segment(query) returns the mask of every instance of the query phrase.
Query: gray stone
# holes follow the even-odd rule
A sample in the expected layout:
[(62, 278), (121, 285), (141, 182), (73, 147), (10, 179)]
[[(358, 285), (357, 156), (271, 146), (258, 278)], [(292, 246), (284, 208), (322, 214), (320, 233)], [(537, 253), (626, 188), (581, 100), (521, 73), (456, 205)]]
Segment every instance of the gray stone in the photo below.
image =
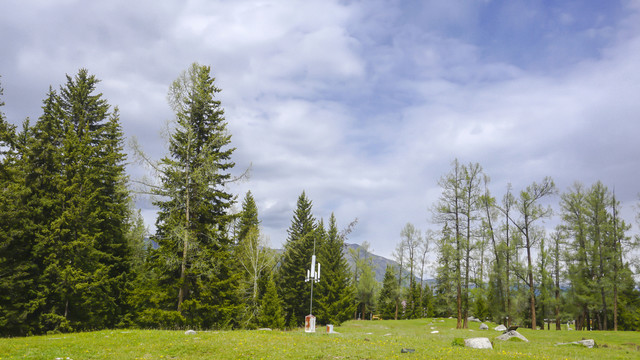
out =
[(595, 341), (592, 339), (586, 339), (584, 340), (566, 343), (560, 343), (556, 344), (556, 346), (563, 345), (580, 345), (584, 346), (588, 348), (594, 348), (595, 346)]
[(192, 330), (187, 330), (185, 333), (185, 335), (195, 335), (196, 333), (196, 331)]
[(467, 320), (470, 322), (481, 322), (480, 320), (472, 316), (470, 318), (469, 316)]
[(256, 330), (260, 331), (272, 331), (272, 329), (270, 328), (260, 328)]
[(482, 323), (481, 325), (480, 323), (479, 330), (488, 330), (489, 328), (486, 324)]
[(415, 349), (405, 348), (404, 347), (401, 351), (401, 353), (411, 353), (415, 352)]
[(488, 338), (482, 337), (478, 337), (480, 338), (469, 338), (464, 340), (465, 346), (466, 347), (477, 349), (493, 349), (491, 342)]
[(504, 332), (508, 330), (507, 329), (506, 326), (505, 326), (501, 324), (494, 328), (495, 331), (500, 331)]
[(431, 334), (437, 334), (440, 332), (437, 330), (433, 330), (435, 331), (431, 331)]
[(501, 335), (495, 338), (498, 340), (506, 341), (514, 337), (518, 338), (525, 342), (530, 342), (525, 337), (513, 329), (512, 331), (508, 331)]

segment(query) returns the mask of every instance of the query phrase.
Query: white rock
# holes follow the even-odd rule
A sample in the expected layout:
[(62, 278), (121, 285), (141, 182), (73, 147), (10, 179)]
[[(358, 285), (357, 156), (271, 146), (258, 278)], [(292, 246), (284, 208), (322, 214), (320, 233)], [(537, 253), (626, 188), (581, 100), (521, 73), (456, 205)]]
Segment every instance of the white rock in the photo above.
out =
[(436, 330), (433, 331), (431, 331), (431, 334), (437, 334), (440, 332)]
[(506, 326), (505, 326), (501, 324), (494, 328), (495, 331), (507, 331), (507, 330)]
[(466, 347), (478, 349), (493, 349), (492, 345), (489, 339), (487, 338), (481, 337), (483, 338), (469, 338), (464, 340), (465, 344)]
[(482, 330), (488, 330), (489, 328), (486, 324), (482, 323), (481, 325), (480, 323), (479, 329)]
[(516, 331), (514, 330), (510, 331), (509, 331), (495, 338), (498, 340), (506, 341), (514, 337), (516, 337), (526, 342), (530, 342), (525, 337)]
[(192, 330), (187, 330), (185, 333), (185, 335), (195, 335), (196, 333), (196, 331)]

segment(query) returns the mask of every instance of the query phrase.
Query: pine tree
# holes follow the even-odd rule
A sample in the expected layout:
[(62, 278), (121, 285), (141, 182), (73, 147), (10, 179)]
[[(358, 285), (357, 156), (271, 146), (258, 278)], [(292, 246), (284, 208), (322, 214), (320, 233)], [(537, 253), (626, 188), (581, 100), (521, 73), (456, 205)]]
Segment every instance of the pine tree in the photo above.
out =
[[(306, 271), (310, 268), (316, 237), (316, 222), (312, 214), (312, 204), (303, 190), (297, 201), (297, 206), (290, 226), (288, 230), (288, 237), (284, 246), (284, 250), (278, 275), (278, 285), (280, 297), (283, 301), (283, 307), (288, 325), (301, 325), (309, 311), (310, 285), (305, 282)], [(315, 243), (316, 248), (322, 247), (322, 243)]]
[(110, 106), (101, 94), (94, 94), (99, 80), (82, 68), (75, 77), (67, 76), (67, 81), (58, 94), (51, 89), (43, 103), (43, 113), (30, 132), (24, 148), (25, 182), (31, 194), (24, 200), (28, 208), (34, 210), (29, 218), (31, 235), (35, 242), (33, 259), (38, 268), (37, 288), (34, 292), (34, 311), (39, 317), (39, 326), (32, 328), (33, 332), (112, 327), (121, 320), (126, 301), (122, 295), (126, 282), (130, 254), (126, 237), (128, 215), (128, 194), (124, 169), (125, 156), (122, 150), (123, 135), (120, 129), (117, 109), (110, 113)]
[(268, 278), (265, 294), (262, 300), (261, 312), (259, 322), (261, 327), (284, 329), (285, 325), (285, 319), (282, 308), (282, 304), (277, 292), (276, 286), (272, 273)]
[(393, 266), (387, 265), (384, 276), (381, 290), (378, 299), (378, 311), (383, 319), (394, 319), (395, 315), (397, 299), (399, 296), (399, 287), (396, 278), (395, 267)]
[(240, 215), (239, 231), (237, 232), (239, 237), (234, 254), (243, 272), (243, 281), (240, 287), (241, 296), (245, 306), (242, 317), (243, 327), (254, 327), (257, 323), (257, 318), (261, 295), (262, 297), (260, 284), (265, 282), (265, 275), (275, 264), (275, 256), (274, 251), (268, 248), (267, 238), (260, 232), (257, 207), (251, 193), (247, 191), (242, 207), (242, 211)]
[(158, 167), (161, 184), (154, 192), (164, 198), (155, 202), (159, 209), (156, 225), (157, 232), (154, 238), (159, 246), (157, 253), (160, 281), (167, 290), (163, 310), (176, 309), (185, 317), (190, 325), (205, 328), (215, 326), (224, 327), (233, 326), (238, 312), (237, 292), (239, 273), (231, 257), (231, 241), (228, 232), (231, 217), (228, 212), (235, 200), (233, 195), (226, 191), (225, 186), (232, 178), (230, 172), (234, 165), (230, 158), (235, 148), (229, 147), (231, 137), (227, 132), (227, 126), (220, 103), (215, 97), (220, 90), (214, 84), (215, 79), (210, 76), (210, 67), (194, 63), (172, 83), (169, 93), (169, 101), (176, 115), (175, 126), (172, 131), (169, 143), (169, 156), (162, 159)]
[(434, 301), (433, 291), (426, 281), (423, 291), (422, 300), (422, 306), (424, 310), (424, 316), (430, 318), (435, 316)]
[(344, 236), (338, 234), (336, 219), (332, 212), (329, 222), (329, 228), (319, 252), (318, 261), (322, 264), (321, 269), (322, 279), (317, 285), (316, 290), (317, 318), (320, 323), (339, 325), (350, 318), (353, 311), (353, 293), (350, 284), (350, 270), (343, 251), (344, 247)]
[[(32, 260), (32, 254), (34, 243), (30, 234), (29, 209), (23, 205), (28, 195), (28, 189), (24, 182), (24, 171), (22, 155), (22, 148), (23, 144), (20, 139), (25, 139), (30, 131), (26, 120), (22, 134), (18, 134), (15, 127), (7, 122), (1, 110), (4, 103), (0, 98), (0, 336), (21, 335), (27, 335), (34, 326), (34, 316), (30, 303), (37, 273), (37, 266)], [(0, 96), (3, 92), (0, 86)]]

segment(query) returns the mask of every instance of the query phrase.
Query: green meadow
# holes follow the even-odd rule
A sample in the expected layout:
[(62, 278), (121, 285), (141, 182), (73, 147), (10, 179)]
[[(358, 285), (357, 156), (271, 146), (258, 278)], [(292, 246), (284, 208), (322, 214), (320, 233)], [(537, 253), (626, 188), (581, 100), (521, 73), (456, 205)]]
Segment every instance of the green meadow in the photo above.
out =
[[(528, 329), (517, 330), (531, 342), (493, 340), (502, 333), (493, 330), (479, 331), (479, 323), (471, 323), (469, 330), (455, 330), (455, 319), (422, 319), (396, 321), (350, 321), (334, 329), (337, 333), (327, 334), (324, 327), (318, 328), (316, 333), (306, 333), (301, 329), (290, 331), (199, 331), (194, 335), (185, 335), (185, 331), (141, 330), (108, 330), (92, 332), (0, 339), (0, 359), (146, 359), (467, 359), (640, 359), (640, 334), (636, 332), (533, 331)], [(455, 338), (488, 337), (494, 342), (494, 350), (476, 350), (453, 345)], [(560, 342), (578, 341), (583, 338), (594, 339), (598, 347), (591, 349), (576, 345), (555, 346)], [(416, 350), (411, 353), (401, 353), (403, 348)], [(487, 324), (492, 328), (496, 324)]]

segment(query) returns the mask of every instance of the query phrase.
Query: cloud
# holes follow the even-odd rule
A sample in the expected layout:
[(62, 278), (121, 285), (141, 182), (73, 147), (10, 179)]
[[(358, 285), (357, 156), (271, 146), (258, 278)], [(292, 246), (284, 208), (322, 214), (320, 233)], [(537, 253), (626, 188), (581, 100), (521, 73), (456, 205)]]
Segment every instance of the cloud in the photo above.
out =
[[(230, 187), (241, 199), (248, 189), (255, 195), (264, 229), (275, 247), (284, 243), (298, 195), (304, 190), (313, 202), (316, 215), (326, 219), (335, 211), (340, 227), (357, 217), (360, 221), (350, 241), (370, 241), (375, 252), (390, 256), (405, 223), (410, 222), (423, 229), (431, 227), (429, 209), (439, 196), (438, 179), (450, 170), (450, 161), (479, 162), (492, 178), (492, 191), (500, 197), (509, 181), (516, 191), (550, 174), (562, 190), (576, 179), (589, 184), (601, 178), (628, 204), (636, 199), (639, 151), (636, 144), (639, 82), (640, 36), (637, 2), (613, 3), (577, 7), (567, 3), (539, 4), (520, 2), (402, 2), (379, 0), (356, 2), (326, 1), (277, 1), (97, 2), (55, 1), (25, 2), (11, 0), (0, 2), (0, 36), (3, 46), (0, 62), (6, 105), (3, 110), (14, 124), (26, 116), (36, 118), (49, 85), (64, 84), (64, 76), (84, 66), (103, 80), (99, 87), (111, 104), (119, 106), (126, 136), (138, 136), (145, 150), (157, 159), (167, 151), (159, 132), (173, 116), (165, 99), (170, 82), (193, 61), (211, 65), (231, 133), (237, 174), (252, 164), (250, 180)], [(151, 224), (154, 212), (148, 202), (139, 202)], [(131, 165), (132, 174), (141, 171)]]

